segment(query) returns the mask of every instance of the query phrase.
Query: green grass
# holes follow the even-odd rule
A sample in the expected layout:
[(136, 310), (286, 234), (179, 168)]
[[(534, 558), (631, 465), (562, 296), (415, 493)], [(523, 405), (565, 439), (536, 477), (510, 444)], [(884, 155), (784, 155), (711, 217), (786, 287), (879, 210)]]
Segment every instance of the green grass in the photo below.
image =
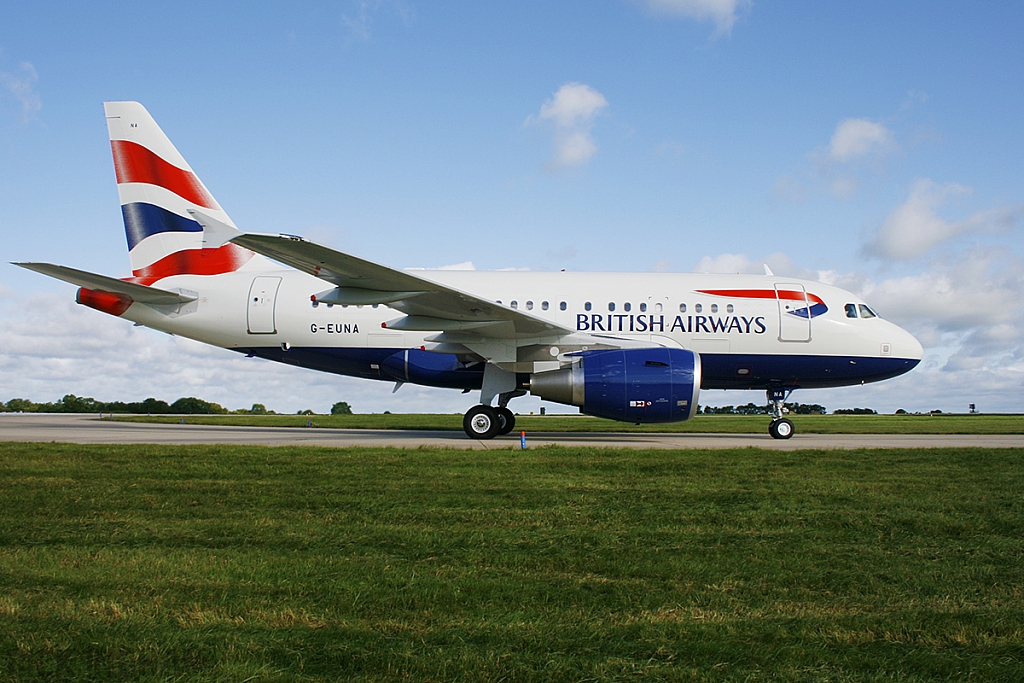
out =
[[(789, 415), (799, 433), (946, 434), (1024, 434), (1024, 415)], [(615, 432), (682, 433), (765, 433), (769, 421), (769, 416), (702, 415), (685, 422), (667, 424), (637, 425), (586, 416), (539, 416), (519, 415), (515, 427), (530, 432)], [(434, 414), (359, 414), (346, 416), (325, 416), (274, 415), (258, 416), (234, 415), (184, 415), (185, 422), (193, 424), (294, 427), (306, 427), (309, 420), (318, 428), (422, 430), (462, 430), (462, 415)], [(112, 419), (120, 421), (170, 423), (181, 422), (182, 416), (118, 416)]]
[(9, 681), (426, 681), (763, 680), (838, 681), (1024, 680), (1024, 450), (708, 451), (633, 451), (554, 448), (494, 451), (0, 444), (0, 680)]

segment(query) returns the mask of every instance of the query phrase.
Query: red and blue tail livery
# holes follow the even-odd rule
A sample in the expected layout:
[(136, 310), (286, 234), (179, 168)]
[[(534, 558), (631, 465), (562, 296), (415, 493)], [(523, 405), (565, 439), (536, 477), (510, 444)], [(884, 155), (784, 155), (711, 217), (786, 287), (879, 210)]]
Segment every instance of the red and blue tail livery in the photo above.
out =
[(203, 249), (203, 227), (188, 212), (199, 210), (224, 224), (235, 227), (230, 218), (142, 105), (136, 102), (109, 102), (104, 105), (134, 282), (151, 284), (171, 275), (215, 275), (237, 270), (253, 258), (253, 252), (233, 244), (227, 244), (215, 249)]

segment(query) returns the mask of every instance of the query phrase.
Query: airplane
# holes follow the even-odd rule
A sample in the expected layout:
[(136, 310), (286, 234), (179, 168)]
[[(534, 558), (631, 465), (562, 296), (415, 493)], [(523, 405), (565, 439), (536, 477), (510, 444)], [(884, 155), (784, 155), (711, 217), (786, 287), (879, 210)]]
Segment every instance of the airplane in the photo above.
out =
[(462, 423), (468, 437), (483, 440), (513, 431), (516, 420), (508, 402), (529, 393), (547, 401), (578, 407), (583, 414), (640, 424), (684, 421), (696, 415), (700, 389), (764, 390), (771, 405), (770, 436), (789, 439), (795, 430), (784, 414), (784, 400), (797, 388), (839, 387), (883, 380), (909, 372), (922, 359), (922, 346), (911, 334), (881, 317), (857, 295), (820, 282), (775, 276), (766, 266), (764, 275), (398, 270), (291, 235), (241, 232), (146, 110), (138, 102), (108, 102), (104, 104), (133, 276), (119, 279), (48, 263), (14, 263), (78, 286), (77, 303), (142, 325), (260, 358), (331, 373), (395, 383), (395, 391), (405, 383), (480, 392), (480, 403), (466, 412)]

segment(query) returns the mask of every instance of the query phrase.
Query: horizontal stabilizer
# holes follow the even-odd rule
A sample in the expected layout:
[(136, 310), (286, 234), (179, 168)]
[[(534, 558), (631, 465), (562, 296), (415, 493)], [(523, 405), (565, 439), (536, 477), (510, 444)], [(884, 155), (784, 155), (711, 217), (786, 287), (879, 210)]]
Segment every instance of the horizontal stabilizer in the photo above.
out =
[(232, 226), (225, 223), (194, 209), (187, 209), (188, 213), (203, 227), (203, 249), (214, 249), (222, 247), (234, 238), (244, 234)]
[(73, 284), (95, 291), (127, 295), (134, 301), (146, 304), (161, 305), (173, 305), (195, 301), (197, 297), (147, 286), (54, 264), (21, 262), (12, 264)]

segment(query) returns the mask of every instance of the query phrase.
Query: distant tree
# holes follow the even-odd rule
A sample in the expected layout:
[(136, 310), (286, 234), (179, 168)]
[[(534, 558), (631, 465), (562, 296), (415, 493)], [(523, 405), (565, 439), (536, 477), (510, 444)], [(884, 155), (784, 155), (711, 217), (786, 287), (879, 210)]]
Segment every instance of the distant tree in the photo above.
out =
[(4, 410), (7, 412), (37, 412), (38, 405), (27, 399), (15, 398), (8, 401), (4, 405)]
[[(224, 408), (218, 404), (209, 402), (195, 397), (184, 397), (177, 400), (168, 407), (168, 412), (183, 414), (214, 414), (226, 412)], [(146, 412), (159, 412), (155, 410)], [(147, 399), (148, 402), (153, 399)]]
[(350, 406), (347, 402), (341, 401), (334, 404), (331, 409), (331, 415), (351, 415), (352, 411)]
[(896, 416), (897, 415), (904, 415), (908, 414), (906, 410), (905, 410), (901, 408), (895, 411)]
[(81, 398), (71, 394), (66, 395), (58, 402), (56, 412), (77, 413), (101, 412), (102, 408), (93, 398)]
[(786, 406), (792, 414), (826, 414), (826, 408), (818, 404), (813, 404), (787, 403)]
[(254, 415), (264, 415), (268, 414), (266, 407), (262, 404), (254, 403), (249, 412)]
[(309, 409), (304, 409), (306, 410), (301, 410), (296, 413), (298, 415), (303, 415), (307, 416), (316, 414), (313, 410)]
[[(161, 414), (166, 414), (172, 412), (172, 407), (167, 402), (150, 397), (139, 403), (127, 404), (125, 412)], [(176, 412), (188, 412), (186, 411), (173, 411)]]
[(833, 411), (833, 414), (841, 414), (864, 415), (872, 415), (877, 414), (877, 411), (869, 408), (854, 408), (850, 409), (838, 409)]

